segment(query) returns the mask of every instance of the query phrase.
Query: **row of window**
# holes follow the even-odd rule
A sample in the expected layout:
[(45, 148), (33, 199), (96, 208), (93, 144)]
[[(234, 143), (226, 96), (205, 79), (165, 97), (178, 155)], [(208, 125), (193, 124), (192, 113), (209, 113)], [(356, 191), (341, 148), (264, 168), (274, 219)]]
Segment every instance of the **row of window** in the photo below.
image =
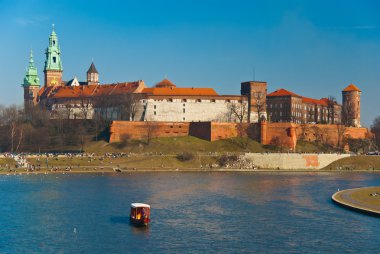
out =
[[(196, 102), (209, 102), (214, 103), (217, 101), (214, 99), (206, 100), (198, 99), (193, 100)], [(154, 99), (154, 101), (160, 101), (173, 102), (173, 99), (169, 98), (170, 99)], [(188, 100), (186, 99), (181, 99), (181, 102), (188, 102)], [(229, 103), (232, 101), (228, 99), (223, 101), (225, 101), (225, 103)], [(242, 100), (238, 100), (238, 103), (242, 103), (243, 102)], [(146, 101), (144, 100), (141, 102), (145, 103)]]

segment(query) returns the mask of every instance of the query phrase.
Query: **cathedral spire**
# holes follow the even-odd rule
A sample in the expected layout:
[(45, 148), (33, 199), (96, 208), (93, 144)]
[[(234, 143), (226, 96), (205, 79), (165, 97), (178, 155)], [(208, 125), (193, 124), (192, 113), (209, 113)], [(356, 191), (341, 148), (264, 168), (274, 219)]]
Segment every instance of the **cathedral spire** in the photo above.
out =
[(30, 54), (29, 65), (25, 76), (23, 85), (24, 87), (33, 86), (39, 86), (40, 85), (39, 80), (37, 69), (34, 64), (33, 56), (33, 52), (31, 48)]
[(87, 81), (88, 85), (98, 85), (99, 83), (99, 74), (95, 66), (93, 60), (87, 72)]
[(54, 29), (54, 23), (52, 26), (52, 31), (50, 36), (49, 37), (49, 45), (45, 52), (46, 56), (45, 65), (45, 71), (48, 70), (54, 70), (63, 71), (62, 65), (61, 58), (60, 59), (61, 53), (60, 48), (58, 42), (58, 38), (56, 33)]
[(58, 86), (62, 85), (62, 73), (63, 71), (61, 59), (61, 51), (58, 42), (58, 38), (54, 28), (55, 28), (53, 23), (52, 27), (52, 31), (49, 37), (49, 44), (45, 52), (46, 56), (44, 69), (45, 79), (45, 86)]

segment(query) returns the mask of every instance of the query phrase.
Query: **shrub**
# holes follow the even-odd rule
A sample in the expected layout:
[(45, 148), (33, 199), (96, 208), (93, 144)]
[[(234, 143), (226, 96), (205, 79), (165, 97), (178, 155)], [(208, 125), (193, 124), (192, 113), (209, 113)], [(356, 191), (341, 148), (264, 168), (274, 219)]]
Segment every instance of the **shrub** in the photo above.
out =
[(180, 161), (184, 162), (185, 161), (189, 161), (193, 159), (194, 158), (194, 154), (190, 152), (184, 152), (182, 153), (177, 155), (177, 159)]
[(223, 167), (230, 163), (238, 161), (238, 156), (236, 155), (229, 155), (231, 156), (225, 155), (221, 155), (223, 156), (219, 157), (218, 161), (219, 165)]

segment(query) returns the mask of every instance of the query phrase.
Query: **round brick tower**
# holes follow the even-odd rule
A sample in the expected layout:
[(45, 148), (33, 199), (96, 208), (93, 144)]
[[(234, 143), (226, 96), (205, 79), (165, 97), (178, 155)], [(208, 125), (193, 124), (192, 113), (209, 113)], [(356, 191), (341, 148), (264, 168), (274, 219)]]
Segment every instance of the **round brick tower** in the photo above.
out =
[(360, 101), (361, 91), (358, 87), (353, 84), (351, 84), (345, 88), (342, 92), (342, 97), (343, 101), (342, 106), (342, 123), (347, 126), (357, 127), (361, 127), (360, 120)]

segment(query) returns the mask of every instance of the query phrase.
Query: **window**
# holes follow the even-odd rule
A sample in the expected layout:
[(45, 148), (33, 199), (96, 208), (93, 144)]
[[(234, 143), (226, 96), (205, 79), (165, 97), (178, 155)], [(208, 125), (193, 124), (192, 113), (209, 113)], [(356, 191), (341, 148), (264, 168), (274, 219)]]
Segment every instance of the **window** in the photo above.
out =
[(183, 107), (185, 107), (185, 104), (183, 104)]
[(53, 63), (56, 63), (56, 57), (53, 57)]
[(185, 121), (185, 117), (183, 117), (183, 121)]
[(224, 101), (227, 103), (229, 103), (232, 102), (228, 99)]
[(55, 46), (55, 40), (53, 40), (53, 46)]
[(215, 103), (215, 99), (211, 99), (210, 101), (211, 103)]
[(154, 109), (156, 109), (156, 105), (154, 105)]
[(196, 102), (201, 102), (201, 99), (196, 99)]
[(183, 102), (187, 102), (187, 100), (185, 99), (180, 100)]
[(185, 113), (185, 107), (183, 110), (183, 113)]
[(156, 115), (156, 111), (154, 111), (154, 115)]
[(170, 98), (166, 100), (169, 102), (173, 102), (173, 99)]

